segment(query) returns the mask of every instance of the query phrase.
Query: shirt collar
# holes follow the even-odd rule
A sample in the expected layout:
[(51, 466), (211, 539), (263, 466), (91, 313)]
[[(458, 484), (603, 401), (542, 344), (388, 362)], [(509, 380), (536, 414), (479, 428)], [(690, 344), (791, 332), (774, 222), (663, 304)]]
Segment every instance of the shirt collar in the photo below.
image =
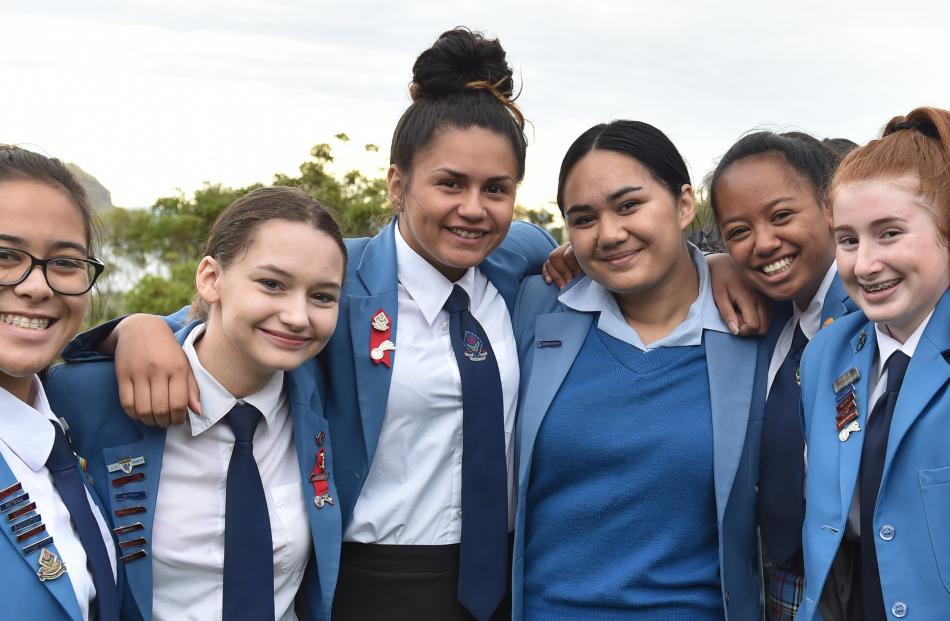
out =
[(419, 307), (430, 327), (433, 325), (453, 289), (454, 285), (458, 285), (465, 290), (474, 306), (475, 280), (476, 268), (469, 268), (458, 281), (452, 282), (407, 244), (397, 224), (394, 229), (397, 265), (397, 277), (399, 282)]
[(822, 311), (825, 299), (837, 273), (837, 269), (836, 262), (833, 261), (825, 275), (818, 289), (806, 309), (800, 309), (797, 303), (793, 301), (793, 320), (798, 321), (804, 335), (810, 340), (813, 338), (820, 328)]
[(911, 335), (902, 343), (890, 336), (879, 324), (875, 323), (875, 331), (878, 347), (878, 354), (879, 368), (883, 369), (884, 365), (890, 357), (895, 351), (900, 350), (909, 357), (912, 357), (933, 314), (935, 309), (934, 308)]
[(239, 400), (229, 393), (225, 387), (202, 366), (195, 349), (195, 342), (203, 335), (206, 325), (202, 324), (195, 327), (187, 336), (183, 344), (183, 349), (191, 365), (200, 393), (202, 415), (197, 415), (189, 409), (189, 419), (192, 436), (197, 436), (219, 421), (240, 401), (255, 406), (262, 414), (265, 422), (268, 426), (272, 424), (279, 410), (286, 398), (283, 391), (284, 371), (277, 371), (261, 390)]
[(50, 421), (59, 422), (51, 410), (43, 388), (37, 376), (34, 375), (33, 380), (36, 391), (36, 396), (32, 405), (25, 403), (4, 389), (0, 388), (0, 410), (3, 414), (0, 418), (0, 440), (16, 454), (20, 460), (32, 470), (38, 472), (44, 468), (53, 446), (54, 434)]
[(585, 276), (573, 286), (560, 294), (558, 300), (572, 309), (583, 312), (599, 312), (598, 328), (611, 336), (645, 351), (661, 347), (686, 346), (699, 345), (702, 341), (703, 330), (713, 330), (721, 332), (729, 332), (713, 299), (708, 265), (701, 251), (692, 244), (687, 242), (691, 260), (696, 268), (699, 282), (699, 294), (690, 307), (686, 319), (669, 334), (647, 347), (633, 328), (627, 323), (613, 294), (598, 283)]

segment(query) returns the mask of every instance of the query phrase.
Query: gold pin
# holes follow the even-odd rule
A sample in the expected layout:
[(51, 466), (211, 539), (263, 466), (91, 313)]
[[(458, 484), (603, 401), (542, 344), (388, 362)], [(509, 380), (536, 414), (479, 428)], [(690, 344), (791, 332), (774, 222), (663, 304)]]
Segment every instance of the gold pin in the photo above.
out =
[(826, 327), (830, 325), (834, 322), (834, 318), (833, 317), (829, 317), (823, 322), (822, 327)]
[(54, 580), (66, 573), (66, 568), (64, 563), (56, 557), (56, 555), (47, 549), (43, 548), (38, 559), (39, 567), (37, 574), (41, 581), (45, 581)]

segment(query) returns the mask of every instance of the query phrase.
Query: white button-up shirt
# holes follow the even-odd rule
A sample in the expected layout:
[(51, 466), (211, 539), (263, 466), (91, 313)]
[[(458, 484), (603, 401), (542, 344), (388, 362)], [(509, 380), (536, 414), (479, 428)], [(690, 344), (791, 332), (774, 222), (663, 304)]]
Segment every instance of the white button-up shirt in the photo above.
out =
[(503, 297), (477, 268), (470, 269), (454, 284), (408, 246), (397, 229), (395, 233), (398, 286), (398, 320), (396, 330), (396, 349), (389, 395), (375, 456), (343, 540), (363, 543), (437, 545), (460, 543), (461, 537), (462, 397), (461, 380), (449, 332), (449, 314), (442, 308), (456, 284), (469, 294), (471, 313), (486, 332), (500, 372), (503, 394), (505, 441), (508, 467), (509, 531), (513, 522), (513, 448), (511, 438), (515, 415), (519, 377), (518, 357), (510, 316)]
[[(227, 472), (234, 441), (233, 433), (223, 418), (238, 401), (200, 363), (193, 345), (205, 330), (200, 325), (189, 334), (183, 346), (200, 388), (202, 416), (190, 412), (185, 425), (170, 427), (167, 432), (153, 526), (153, 620), (158, 621), (213, 621), (222, 619), (225, 516)], [(302, 490), (289, 406), (284, 387), (284, 374), (280, 371), (258, 392), (241, 400), (256, 407), (264, 415), (255, 432), (253, 453), (260, 472), (269, 513), (274, 557), (274, 594), (275, 618), (279, 621), (295, 621), (294, 603), (312, 547), (308, 516)]]
[(825, 299), (837, 272), (837, 264), (833, 262), (807, 308), (803, 310), (793, 300), (793, 314), (783, 328), (776, 341), (770, 361), (766, 398), (770, 391), (773, 381), (790, 350), (796, 325), (800, 323), (803, 334), (810, 341), (821, 327), (821, 315)]
[[(31, 501), (36, 503), (36, 508), (68, 572), (62, 579), (68, 579), (75, 594), (83, 620), (89, 620), (89, 604), (97, 594), (87, 567), (87, 556), (70, 519), (70, 515), (54, 485), (46, 463), (53, 447), (54, 433), (50, 421), (59, 422), (51, 411), (44, 391), (38, 379), (34, 377), (35, 399), (33, 405), (28, 405), (0, 387), (0, 454), (25, 492), (29, 493)], [(87, 498), (106, 546), (115, 579), (116, 550), (105, 520), (87, 490)], [(45, 533), (22, 543), (24, 547), (45, 537)]]

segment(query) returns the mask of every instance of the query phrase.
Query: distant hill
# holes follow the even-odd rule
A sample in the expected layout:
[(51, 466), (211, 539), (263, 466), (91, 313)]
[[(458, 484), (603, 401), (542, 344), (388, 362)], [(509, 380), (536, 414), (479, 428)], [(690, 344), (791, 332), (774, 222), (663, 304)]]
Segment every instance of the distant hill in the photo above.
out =
[(90, 203), (94, 211), (99, 212), (107, 211), (113, 208), (111, 197), (111, 192), (104, 186), (93, 176), (85, 171), (77, 165), (72, 163), (67, 163), (66, 166), (76, 177), (85, 190)]

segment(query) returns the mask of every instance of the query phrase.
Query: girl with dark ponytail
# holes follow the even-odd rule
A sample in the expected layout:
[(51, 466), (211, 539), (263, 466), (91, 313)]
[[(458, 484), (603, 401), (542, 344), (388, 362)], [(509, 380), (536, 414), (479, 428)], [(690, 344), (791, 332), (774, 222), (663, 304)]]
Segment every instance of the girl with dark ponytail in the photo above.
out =
[(771, 300), (772, 322), (766, 337), (760, 341), (751, 422), (760, 431), (762, 443), (755, 472), (758, 493), (757, 506), (763, 553), (766, 617), (770, 621), (792, 621), (801, 602), (803, 575), (801, 536), (803, 514), (804, 437), (801, 433), (798, 386), (795, 375), (803, 348), (820, 328), (855, 310), (834, 265), (834, 245), (827, 206), (830, 183), (840, 158), (812, 136), (799, 132), (779, 133), (760, 131), (745, 135), (724, 154), (709, 182), (711, 204), (728, 251), (742, 279)]

